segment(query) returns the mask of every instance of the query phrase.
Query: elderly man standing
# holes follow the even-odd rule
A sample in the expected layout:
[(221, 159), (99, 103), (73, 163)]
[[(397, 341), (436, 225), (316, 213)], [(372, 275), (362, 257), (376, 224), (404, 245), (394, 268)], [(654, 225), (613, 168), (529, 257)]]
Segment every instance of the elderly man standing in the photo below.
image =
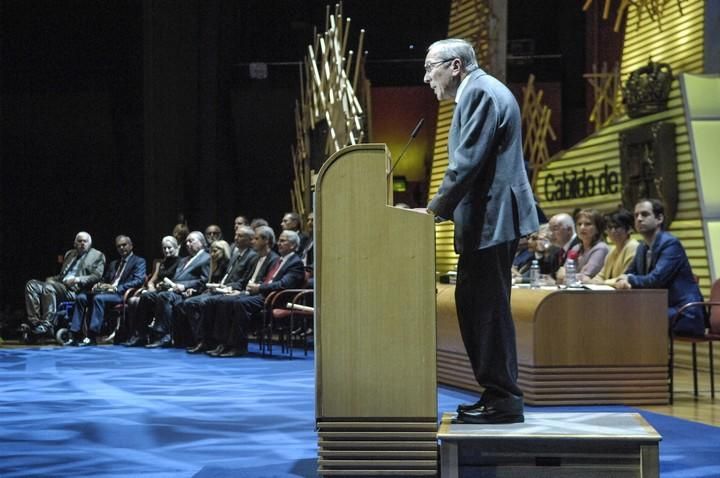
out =
[(521, 116), (517, 102), (506, 86), (479, 68), (473, 47), (463, 39), (446, 39), (431, 44), (426, 55), (424, 81), (432, 88), (438, 100), (454, 100), (456, 104), (448, 138), (449, 163), (436, 196), (428, 204), (427, 211), (436, 216), (436, 220), (453, 219), (455, 234), (455, 249), (459, 256), (455, 300), (461, 334), (477, 381), (485, 390), (477, 403), (459, 405), (457, 421), (463, 423), (512, 423), (524, 421), (522, 392), (517, 383), (517, 357), (514, 326), (510, 310), (511, 268), (519, 238), (538, 230), (538, 216), (522, 153)]
[(99, 251), (93, 248), (91, 236), (86, 232), (78, 232), (74, 241), (74, 248), (65, 253), (62, 267), (59, 274), (48, 278), (44, 281), (33, 279), (26, 283), (25, 292), (27, 319), (28, 324), (37, 333), (43, 333), (51, 327), (51, 321), (56, 311), (57, 303), (61, 301), (72, 301), (80, 291), (89, 289), (102, 278), (105, 266), (105, 256)]
[[(82, 292), (77, 295), (70, 330), (73, 337), (64, 345), (73, 346), (96, 345), (96, 338), (101, 332), (106, 308), (122, 303), (123, 295), (127, 290), (141, 286), (145, 280), (146, 268), (146, 260), (133, 254), (133, 244), (131, 238), (125, 235), (118, 235), (114, 241), (120, 258), (113, 261), (106, 270), (101, 282), (95, 284), (90, 293)], [(79, 337), (85, 318), (89, 320), (87, 336), (80, 342)]]

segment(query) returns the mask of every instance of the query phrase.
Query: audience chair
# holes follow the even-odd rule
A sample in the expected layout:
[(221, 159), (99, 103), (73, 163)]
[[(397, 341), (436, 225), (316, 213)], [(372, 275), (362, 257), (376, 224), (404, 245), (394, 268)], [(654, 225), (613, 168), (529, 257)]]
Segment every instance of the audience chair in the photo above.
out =
[[(692, 357), (693, 385), (694, 396), (698, 398), (697, 357), (697, 343), (708, 343), (710, 383), (711, 398), (715, 399), (713, 341), (720, 341), (720, 279), (714, 282), (711, 289), (710, 300), (701, 302), (693, 302), (683, 305), (671, 320), (669, 332), (669, 384), (670, 404), (673, 404), (674, 382), (674, 343), (687, 343), (691, 345)], [(697, 337), (675, 335), (673, 332), (673, 326), (684, 311), (691, 307), (704, 307), (706, 311), (706, 330), (705, 335)]]
[[(116, 344), (123, 341), (122, 332), (122, 328), (126, 321), (126, 317), (129, 298), (134, 294), (137, 289), (132, 288), (125, 291), (122, 301), (114, 306), (107, 308), (104, 313), (104, 321), (100, 333), (97, 338), (98, 343), (111, 343)], [(87, 336), (89, 324), (86, 318), (82, 326), (83, 334)]]
[[(265, 302), (264, 321), (263, 328), (271, 355), (273, 334), (277, 334), (282, 353), (288, 352), (290, 359), (293, 355), (293, 347), (294, 339), (298, 338), (302, 340), (305, 356), (307, 356), (308, 348), (308, 338), (312, 336), (312, 329), (308, 324), (308, 319), (312, 319), (314, 315), (314, 309), (307, 305), (313, 296), (313, 289), (286, 289), (288, 290), (277, 291), (267, 297)], [(295, 319), (300, 319), (299, 324)]]

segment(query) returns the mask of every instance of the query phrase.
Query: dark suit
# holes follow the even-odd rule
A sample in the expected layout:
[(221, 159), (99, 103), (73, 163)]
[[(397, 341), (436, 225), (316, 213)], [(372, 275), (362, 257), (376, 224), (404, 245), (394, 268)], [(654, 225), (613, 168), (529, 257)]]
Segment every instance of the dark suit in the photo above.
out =
[[(207, 330), (202, 310), (213, 297), (220, 297), (220, 293), (215, 293), (208, 290), (201, 294), (193, 297), (188, 298), (174, 306), (174, 313), (176, 322), (181, 323), (189, 323), (192, 332), (194, 343), (205, 340)], [(248, 248), (240, 254), (236, 254), (229, 265), (222, 285), (228, 285), (233, 284), (240, 285), (244, 277), (248, 276), (248, 271), (252, 272), (258, 257), (255, 251)]]
[[(104, 254), (91, 247), (87, 252), (78, 257), (77, 249), (71, 249), (65, 253), (62, 267), (59, 274), (48, 278), (44, 281), (32, 279), (26, 283), (25, 293), (27, 318), (30, 323), (36, 323), (42, 320), (48, 322), (55, 316), (58, 301), (73, 301), (77, 293), (83, 290), (88, 290), (102, 278), (106, 260)], [(71, 269), (74, 269), (74, 275), (78, 281), (72, 286), (68, 287), (62, 282)]]
[(455, 298), (461, 334), (477, 381), (489, 395), (501, 398), (509, 395), (523, 395), (517, 385), (517, 362), (514, 326), (510, 312), (511, 266), (519, 237), (538, 230), (538, 217), (523, 158), (520, 110), (511, 92), (498, 80), (478, 69), (469, 74), (460, 85), (448, 140), (449, 163), (437, 194), (429, 203), (428, 209), (441, 218), (452, 218), (455, 228), (455, 249), (459, 256)]
[[(172, 328), (172, 306), (182, 300), (182, 295), (170, 290), (158, 292), (147, 292), (141, 296), (137, 312), (138, 318), (136, 327), (143, 329), (136, 331), (144, 335), (144, 328), (154, 315), (155, 319), (154, 332), (161, 336), (171, 334)], [(182, 284), (187, 288), (200, 289), (208, 280), (210, 260), (210, 256), (206, 251), (202, 250), (193, 257), (184, 257), (179, 260), (175, 273), (172, 280), (175, 284)]]
[[(634, 260), (626, 272), (628, 276), (628, 281), (633, 288), (647, 288), (668, 289), (668, 318), (672, 319), (680, 307), (686, 303), (702, 301), (703, 299), (693, 274), (685, 251), (679, 240), (667, 232), (661, 231), (657, 236), (652, 246), (650, 264), (645, 263), (649, 245), (642, 241), (636, 251)], [(673, 328), (674, 332), (680, 335), (690, 335), (699, 336), (704, 334), (705, 326), (705, 319), (702, 307), (692, 307), (685, 311)]]
[[(206, 302), (200, 311), (202, 321), (208, 333), (212, 331), (211, 336), (215, 342), (226, 343), (231, 330), (233, 304), (241, 299), (245, 295), (213, 295)], [(256, 273), (255, 270), (261, 258), (257, 257), (245, 275), (239, 282), (235, 283), (238, 287), (233, 286), (234, 290), (244, 291), (247, 284), (255, 274), (255, 282), (262, 281), (267, 276), (268, 272), (279, 258), (278, 254), (274, 251), (270, 251), (263, 261)]]
[[(275, 273), (274, 277), (270, 277), (276, 264), (270, 267), (259, 289), (259, 293), (252, 295), (241, 295), (232, 304), (231, 329), (228, 342), (231, 346), (242, 349), (247, 349), (247, 342), (248, 326), (252, 317), (263, 309), (265, 299), (271, 292), (302, 287), (305, 281), (305, 267), (300, 256), (293, 252)], [(278, 257), (277, 262), (283, 259)]]
[[(84, 292), (77, 295), (70, 330), (75, 333), (81, 330), (84, 318), (89, 314), (89, 333), (96, 335), (100, 333), (104, 320), (105, 310), (122, 302), (124, 294), (127, 290), (141, 286), (145, 280), (146, 270), (146, 261), (141, 257), (132, 254), (127, 257), (127, 262), (119, 278), (116, 293), (106, 292), (98, 293)], [(113, 284), (122, 262), (118, 259), (111, 262), (105, 273), (101, 282), (108, 284)]]

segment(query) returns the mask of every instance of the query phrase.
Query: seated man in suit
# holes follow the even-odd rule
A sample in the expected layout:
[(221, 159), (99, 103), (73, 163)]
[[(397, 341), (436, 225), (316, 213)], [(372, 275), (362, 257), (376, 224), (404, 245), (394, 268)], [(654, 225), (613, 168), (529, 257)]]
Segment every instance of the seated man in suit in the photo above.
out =
[[(100, 334), (104, 319), (104, 314), (107, 307), (111, 307), (121, 303), (125, 292), (130, 289), (141, 286), (144, 282), (146, 271), (146, 260), (133, 254), (133, 245), (130, 237), (123, 235), (118, 235), (115, 240), (116, 248), (120, 257), (112, 262), (106, 270), (101, 282), (95, 284), (90, 292), (83, 292), (77, 295), (70, 328), (71, 338), (65, 345), (77, 346), (96, 345), (96, 337)], [(78, 340), (85, 318), (89, 319), (88, 334), (82, 342)]]
[(172, 346), (172, 308), (174, 304), (182, 300), (182, 294), (186, 289), (193, 288), (198, 289), (207, 282), (209, 273), (210, 255), (206, 250), (207, 244), (203, 233), (199, 231), (192, 231), (187, 237), (185, 243), (188, 256), (180, 259), (172, 279), (165, 279), (162, 284), (158, 284), (158, 290), (143, 294), (140, 299), (136, 316), (134, 336), (127, 344), (131, 346), (144, 346), (148, 336), (148, 328), (154, 316), (154, 324), (152, 328), (153, 342), (146, 346), (151, 348)]
[(254, 266), (258, 256), (256, 252), (250, 247), (255, 233), (251, 227), (245, 225), (237, 228), (235, 235), (235, 243), (236, 253), (231, 259), (224, 277), (217, 283), (207, 283), (204, 293), (188, 298), (174, 306), (174, 314), (176, 322), (189, 322), (195, 344), (187, 349), (187, 353), (199, 353), (207, 350), (206, 343), (207, 329), (205, 325), (204, 316), (201, 312), (206, 303), (216, 296), (230, 293), (234, 290), (232, 285), (237, 285), (248, 273)]
[[(620, 276), (615, 284), (617, 289), (644, 288), (668, 289), (668, 319), (672, 319), (682, 305), (691, 302), (698, 302), (703, 300), (701, 293), (693, 275), (686, 252), (678, 239), (664, 230), (664, 207), (658, 199), (642, 199), (634, 206), (635, 229), (643, 236), (644, 241), (637, 248), (634, 260), (624, 275)], [(705, 323), (704, 310), (700, 307), (693, 307), (686, 310), (673, 325), (673, 332), (679, 335), (702, 336), (705, 331)]]
[(221, 293), (211, 296), (199, 310), (199, 321), (204, 332), (203, 342), (203, 348), (212, 349), (207, 351), (208, 355), (216, 356), (224, 351), (226, 341), (230, 331), (230, 319), (232, 312), (232, 305), (242, 295), (248, 294), (247, 289), (248, 284), (260, 281), (274, 263), (278, 256), (272, 249), (275, 244), (275, 233), (269, 226), (258, 226), (253, 232), (253, 237), (251, 243), (252, 249), (257, 255), (243, 277), (237, 280), (226, 284), (224, 288), (217, 291)]
[(296, 253), (303, 257), (305, 249), (308, 245), (311, 237), (302, 232), (302, 223), (300, 214), (293, 212), (287, 212), (283, 217), (281, 224), (281, 228), (283, 231), (287, 230), (296, 232), (300, 239), (300, 243), (296, 251)]
[(300, 237), (295, 231), (285, 230), (280, 235), (277, 245), (279, 256), (266, 273), (261, 283), (255, 282), (248, 283), (245, 294), (239, 296), (232, 304), (231, 327), (229, 336), (221, 352), (212, 355), (222, 357), (233, 357), (247, 354), (248, 326), (253, 315), (263, 310), (265, 298), (272, 292), (284, 289), (290, 289), (302, 287), (305, 281), (305, 274), (304, 265), (300, 257), (296, 252), (300, 244)]
[(86, 232), (79, 232), (76, 236), (74, 242), (74, 248), (65, 253), (62, 267), (59, 274), (48, 278), (44, 281), (32, 279), (26, 283), (25, 292), (27, 319), (27, 326), (31, 328), (35, 334), (44, 334), (52, 328), (51, 322), (56, 312), (57, 303), (63, 301), (73, 301), (78, 293), (84, 290), (88, 290), (101, 279), (105, 266), (105, 255), (93, 248), (91, 236)]
[(548, 223), (550, 232), (550, 238), (551, 246), (547, 250), (539, 264), (542, 274), (551, 274), (554, 279), (559, 268), (564, 266), (568, 253), (573, 247), (580, 242), (575, 231), (575, 221), (568, 213), (560, 213), (551, 217)]

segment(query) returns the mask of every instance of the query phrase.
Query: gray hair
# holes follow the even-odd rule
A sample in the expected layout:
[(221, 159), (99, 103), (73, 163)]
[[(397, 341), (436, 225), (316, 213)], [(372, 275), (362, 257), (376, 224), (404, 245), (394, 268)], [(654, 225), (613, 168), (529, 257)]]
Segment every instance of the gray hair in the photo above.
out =
[(129, 236), (122, 234), (115, 237), (115, 243), (122, 239), (127, 239), (130, 245), (133, 245), (132, 239)]
[(428, 51), (436, 49), (442, 58), (447, 59), (458, 58), (462, 63), (464, 70), (469, 73), (479, 68), (476, 57), (475, 51), (471, 43), (463, 39), (454, 38), (437, 41), (431, 44)]
[(77, 233), (75, 237), (75, 241), (81, 236), (86, 236), (88, 241), (88, 246), (92, 246), (92, 239), (89, 233), (88, 233), (84, 231), (81, 231)]
[(280, 236), (285, 235), (287, 239), (290, 243), (294, 245), (294, 250), (298, 249), (300, 245), (300, 237), (298, 233), (294, 231), (290, 230), (285, 230), (280, 234), (282, 235)]
[(165, 242), (169, 242), (171, 246), (175, 249), (178, 249), (179, 246), (177, 241), (175, 237), (170, 235), (166, 236), (164, 236), (161, 241), (162, 246)]
[(208, 248), (208, 243), (204, 235), (201, 231), (193, 231), (188, 234), (188, 237), (192, 236), (196, 236), (196, 239), (202, 244), (203, 248)]
[(246, 237), (251, 238), (253, 237), (255, 233), (254, 229), (247, 225), (244, 225), (239, 227), (237, 232)]
[(555, 222), (561, 225), (566, 228), (568, 228), (575, 232), (575, 222), (569, 214), (565, 213), (558, 213), (550, 219), (555, 219)]
[(275, 234), (273, 229), (268, 226), (258, 226), (255, 230), (257, 234), (261, 236), (263, 239), (267, 240), (270, 247), (273, 247), (275, 243)]

